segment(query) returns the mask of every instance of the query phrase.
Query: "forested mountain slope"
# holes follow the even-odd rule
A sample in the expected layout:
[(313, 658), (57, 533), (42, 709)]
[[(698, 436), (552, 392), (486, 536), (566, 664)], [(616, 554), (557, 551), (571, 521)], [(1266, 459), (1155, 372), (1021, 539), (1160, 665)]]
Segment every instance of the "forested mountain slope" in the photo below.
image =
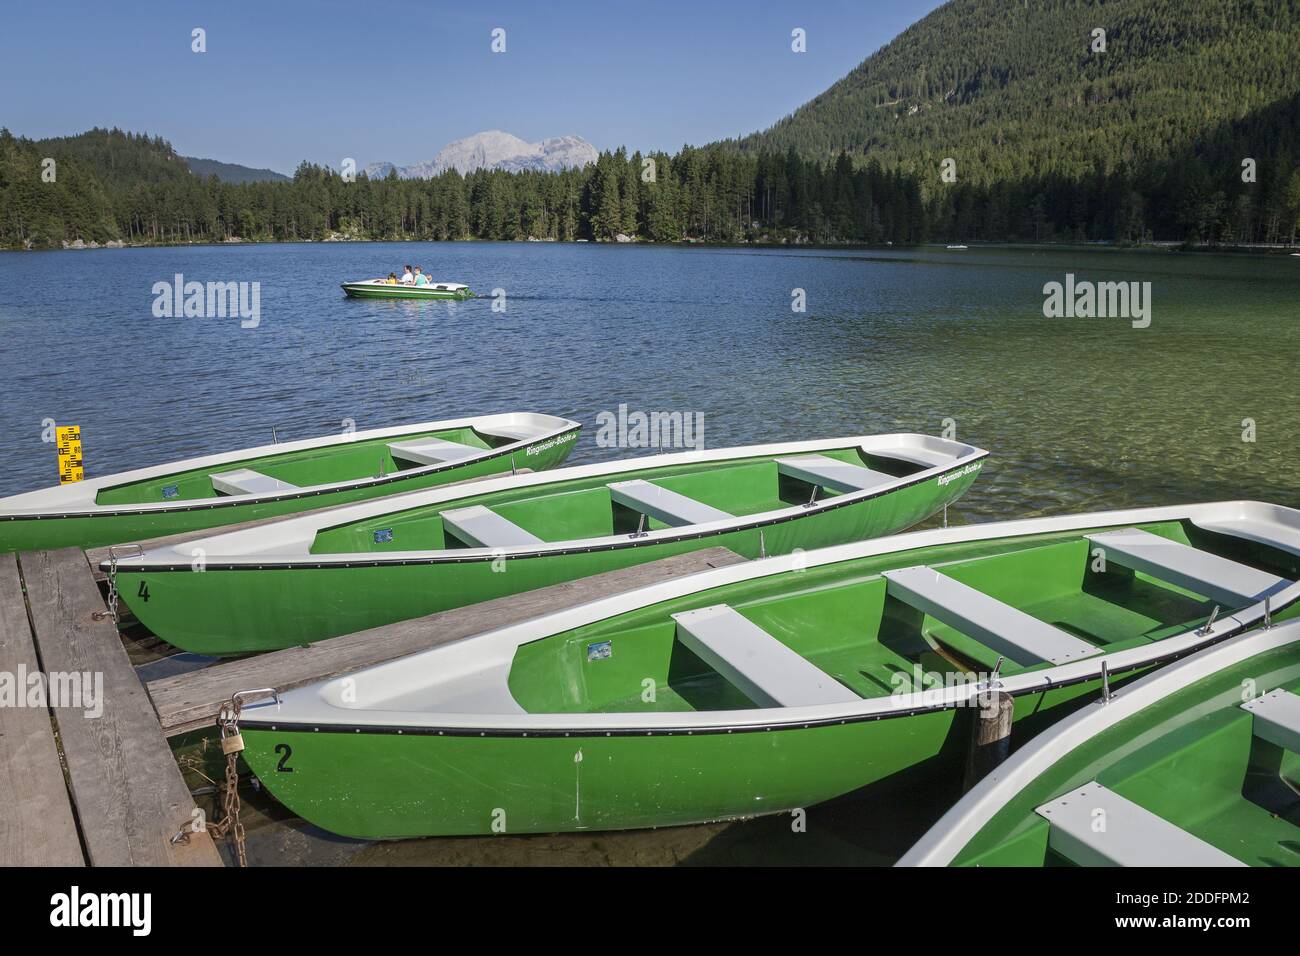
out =
[[(925, 176), (946, 157), (956, 158), (960, 179), (979, 185), (1026, 176), (1078, 176), (1124, 163), (1131, 167), (1177, 158), (1224, 126), (1300, 93), (1300, 2), (1284, 0), (952, 0), (906, 30), (828, 90), (768, 130), (736, 141), (744, 151), (783, 151), (792, 147), (808, 157), (830, 157), (842, 150)], [(1094, 30), (1104, 30), (1105, 51), (1095, 51)]]

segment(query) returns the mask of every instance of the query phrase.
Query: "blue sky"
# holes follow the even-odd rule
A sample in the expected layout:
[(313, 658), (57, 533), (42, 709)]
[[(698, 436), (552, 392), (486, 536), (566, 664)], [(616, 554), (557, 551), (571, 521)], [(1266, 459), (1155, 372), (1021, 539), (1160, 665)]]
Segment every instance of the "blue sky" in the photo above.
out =
[[(375, 0), (265, 0), (8, 3), (0, 9), (0, 124), (32, 139), (106, 125), (163, 135), (182, 153), (289, 172), (303, 158), (337, 167), (343, 157), (403, 164), (430, 158), (447, 142), (485, 129), (502, 129), (529, 140), (564, 134), (582, 135), (600, 148), (672, 150), (764, 128), (820, 92), (941, 2), (937, 0), (699, 0), (692, 2), (545, 0), (435, 2)], [(791, 53), (790, 33), (797, 26), (807, 31), (807, 53)], [(191, 30), (206, 29), (207, 53), (191, 52)], [(491, 30), (506, 30), (506, 53), (490, 52)]]

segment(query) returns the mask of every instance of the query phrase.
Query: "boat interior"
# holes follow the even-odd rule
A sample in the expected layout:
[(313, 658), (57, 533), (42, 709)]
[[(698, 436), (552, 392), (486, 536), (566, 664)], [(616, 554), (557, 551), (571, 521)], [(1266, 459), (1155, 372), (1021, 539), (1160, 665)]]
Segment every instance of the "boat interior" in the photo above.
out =
[(336, 442), (241, 460), (226, 461), (217, 466), (170, 473), (102, 488), (97, 494), (96, 504), (103, 506), (196, 500), (235, 496), (275, 494), (301, 488), (383, 477), (430, 466), (452, 463), (517, 441), (534, 439), (554, 429), (530, 424), (495, 424), (489, 425), (428, 430), (370, 438), (341, 438)]
[[(1300, 866), (1300, 659), (1294, 643), (1193, 683), (1089, 740), (1019, 794), (1009, 814), (995, 818), (957, 862), (967, 865), (1075, 865)], [(1092, 823), (1098, 808), (1106, 813), (1106, 832), (1099, 835)], [(1256, 688), (1259, 693), (1243, 704), (1243, 687)]]
[(438, 503), (389, 513), (318, 530), (310, 550), (315, 554), (480, 548), (505, 548), (655, 531), (777, 511), (862, 491), (881, 490), (928, 469), (949, 464), (974, 451), (970, 446), (922, 436), (888, 436), (897, 442), (824, 448), (814, 453), (771, 454), (753, 457), (682, 463), (580, 477), (457, 499), (452, 509)]
[[(553, 713), (735, 710), (831, 704), (923, 690), (993, 672), (1009, 676), (1165, 640), (1276, 594), (1300, 577), (1300, 529), (1271, 525), (1263, 531), (1227, 520), (1210, 527), (1176, 520), (1142, 525), (959, 543), (888, 553), (740, 582), (633, 611), (518, 646), (509, 670), (509, 694), (518, 712)], [(447, 687), (426, 686), (419, 709), (445, 710)], [(1294, 611), (1278, 607), (1279, 620)]]

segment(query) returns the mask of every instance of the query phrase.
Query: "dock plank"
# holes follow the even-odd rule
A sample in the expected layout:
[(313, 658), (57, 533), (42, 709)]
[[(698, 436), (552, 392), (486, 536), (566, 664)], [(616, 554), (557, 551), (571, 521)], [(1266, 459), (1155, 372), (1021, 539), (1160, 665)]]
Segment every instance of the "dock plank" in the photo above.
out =
[[(46, 706), (0, 706), (0, 842), (0, 866), (83, 866), (84, 860), (71, 801), (60, 762), (50, 712)], [(17, 561), (13, 554), (0, 555), (0, 674), (37, 674), (41, 670), (33, 641)], [(16, 685), (14, 690), (26, 699), (26, 681)]]
[[(172, 546), (187, 540), (249, 529), (279, 521), (315, 515), (321, 515), (367, 503), (363, 501), (308, 510), (287, 515), (276, 516), (200, 530), (188, 531), (134, 542), (126, 541), (117, 544), (137, 544), (146, 549)], [(509, 470), (498, 473), (451, 482), (431, 488), (390, 495), (385, 500), (400, 508), (402, 498), (444, 488), (450, 488), (510, 476)], [(107, 573), (99, 569), (99, 564), (109, 558), (110, 545), (88, 549), (85, 553), (96, 581), (106, 581)], [(532, 474), (534, 470), (527, 468), (517, 468), (516, 475)]]
[(143, 688), (129, 662), (112, 620), (93, 616), (105, 607), (81, 549), (69, 548), (56, 551), (24, 552), (18, 559), (26, 589), (36, 644), (46, 672), (102, 674), (102, 716), (88, 718), (80, 709), (54, 709), (73, 798), (89, 863), (95, 866), (150, 865), (223, 865), (215, 846), (206, 832), (191, 833), (188, 844), (172, 844), (169, 839), (191, 820), (195, 806)]
[(295, 647), (212, 665), (199, 671), (153, 680), (146, 685), (164, 732), (169, 736), (213, 726), (220, 704), (239, 691), (271, 686), (283, 691), (350, 672), (617, 593), (659, 583), (672, 578), (743, 562), (745, 558), (723, 547), (714, 547), (613, 571), (320, 641), (305, 647)]

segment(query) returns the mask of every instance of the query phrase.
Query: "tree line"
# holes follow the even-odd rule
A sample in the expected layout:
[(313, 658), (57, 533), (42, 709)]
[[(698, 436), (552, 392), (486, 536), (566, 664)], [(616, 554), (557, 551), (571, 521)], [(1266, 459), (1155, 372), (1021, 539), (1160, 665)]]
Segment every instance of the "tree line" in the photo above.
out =
[[(1253, 181), (1245, 181), (1231, 141), (1212, 151), (1134, 168), (1124, 163), (1075, 175), (1057, 172), (990, 182), (945, 181), (938, 161), (930, 171), (907, 171), (843, 150), (828, 160), (809, 159), (791, 147), (783, 152), (742, 150), (723, 144), (668, 153), (606, 152), (587, 167), (556, 172), (450, 171), (430, 179), (345, 177), (333, 170), (304, 161), (289, 182), (232, 183), (195, 175), (168, 143), (158, 137), (99, 129), (66, 139), (31, 141), (0, 129), (0, 244), (7, 248), (56, 248), (71, 241), (155, 244), (228, 241), (294, 241), (345, 238), (376, 240), (613, 240), (620, 236), (658, 242), (918, 243), (928, 241), (1093, 241), (1292, 242), (1300, 225), (1300, 172), (1292, 167), (1284, 144), (1259, 160)], [(1296, 122), (1299, 98), (1276, 122)]]

